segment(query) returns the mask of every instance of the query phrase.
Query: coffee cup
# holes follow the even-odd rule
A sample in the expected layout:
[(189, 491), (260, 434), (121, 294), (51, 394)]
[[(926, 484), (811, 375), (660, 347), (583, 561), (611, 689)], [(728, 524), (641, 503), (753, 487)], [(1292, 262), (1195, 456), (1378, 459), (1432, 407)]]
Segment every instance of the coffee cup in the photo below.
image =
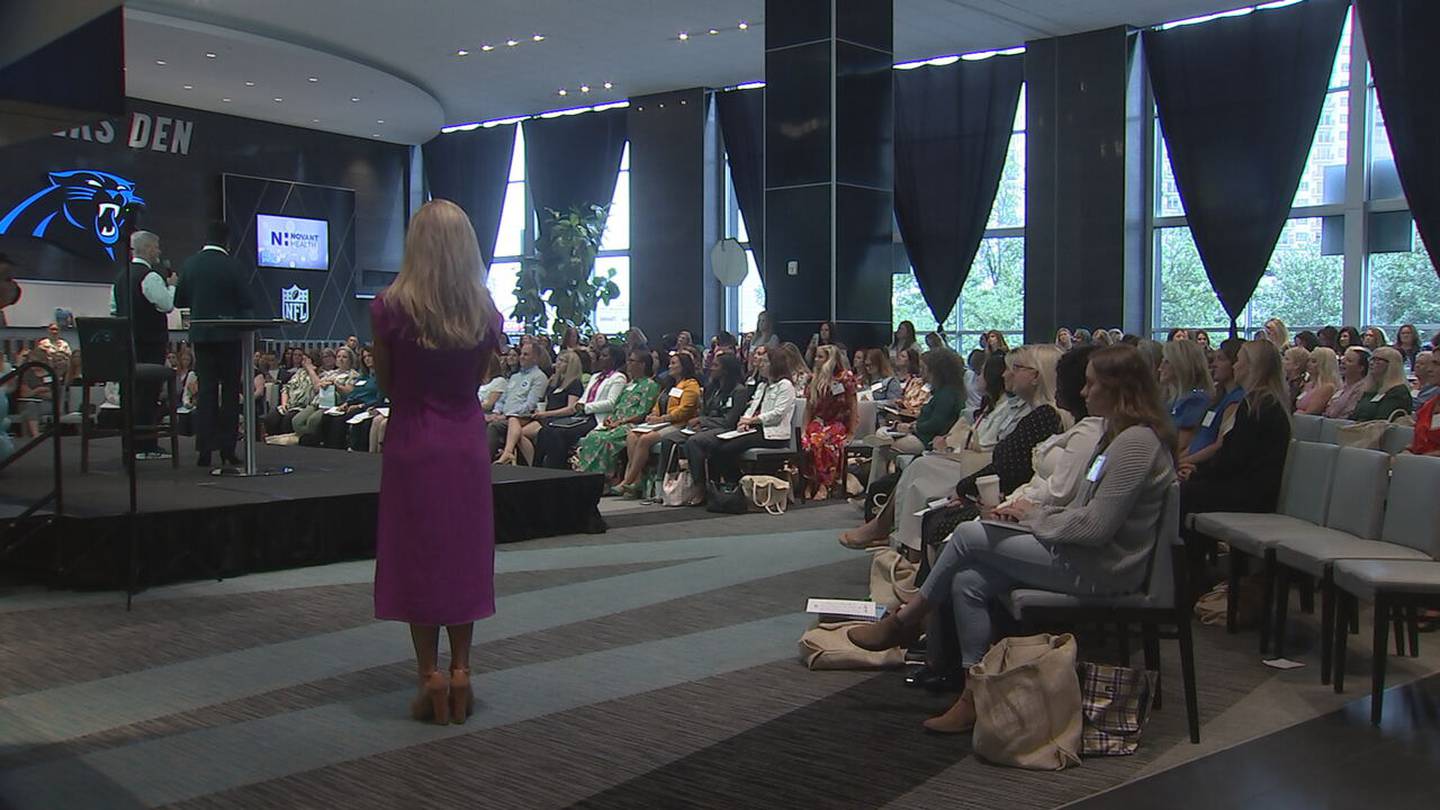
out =
[(998, 475), (987, 475), (976, 478), (980, 502), (982, 506), (992, 509), (999, 505), (1001, 499), (1000, 492), (1000, 480)]

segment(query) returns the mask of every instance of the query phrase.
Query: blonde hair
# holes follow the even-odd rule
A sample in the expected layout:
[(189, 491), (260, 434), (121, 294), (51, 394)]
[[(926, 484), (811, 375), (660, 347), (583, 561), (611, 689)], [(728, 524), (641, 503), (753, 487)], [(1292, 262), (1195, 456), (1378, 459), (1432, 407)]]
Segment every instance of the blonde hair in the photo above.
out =
[(1249, 340), (1241, 346), (1239, 354), (1245, 357), (1247, 364), (1247, 379), (1237, 382), (1244, 387), (1246, 394), (1245, 400), (1252, 415), (1257, 415), (1268, 399), (1288, 412), (1289, 394), (1284, 380), (1280, 352), (1270, 340)]
[(1035, 408), (1046, 404), (1055, 407), (1056, 369), (1060, 357), (1063, 353), (1053, 345), (1045, 344), (1039, 345), (1027, 344), (1009, 352), (1005, 357), (1007, 367), (1012, 368), (1022, 365), (1034, 368), (1037, 372), (1036, 388), (1031, 403)]
[(399, 276), (382, 295), (384, 302), (409, 316), (415, 328), (417, 342), (423, 347), (433, 349), (461, 349), (479, 345), (493, 327), (498, 313), (484, 282), (486, 273), (473, 228), (464, 211), (456, 203), (435, 198), (424, 205), (411, 221), (406, 239), (404, 258)]
[(1309, 353), (1311, 360), (1315, 362), (1316, 372), (1310, 376), (1309, 383), (1316, 385), (1328, 384), (1341, 388), (1337, 354), (1329, 347), (1319, 347)]
[(1163, 360), (1169, 364), (1174, 381), (1162, 394), (1171, 401), (1193, 390), (1201, 390), (1205, 392), (1207, 401), (1214, 395), (1214, 384), (1203, 349), (1195, 342), (1188, 339), (1179, 339), (1160, 344)]
[(1299, 368), (1304, 375), (1308, 370), (1308, 362), (1310, 351), (1302, 346), (1296, 345), (1284, 350), (1282, 359), (1293, 363), (1300, 362)]
[[(1278, 318), (1271, 318), (1265, 322), (1267, 340), (1269, 340), (1277, 349), (1282, 351), (1289, 345), (1290, 341), (1288, 329), (1285, 323)], [(1273, 337), (1269, 329), (1272, 325), (1274, 326)]]
[(1402, 357), (1397, 350), (1389, 346), (1381, 346), (1373, 351), (1371, 355), (1371, 375), (1373, 376), (1373, 362), (1377, 359), (1388, 361), (1384, 377), (1379, 380), (1375, 388), (1367, 388), (1367, 392), (1372, 393), (1386, 392), (1395, 387), (1406, 383), (1406, 375)]
[(832, 343), (817, 348), (814, 367), (808, 391), (809, 402), (818, 403), (824, 396), (829, 394), (832, 383), (837, 379), (844, 370), (842, 353)]
[[(554, 370), (550, 377), (550, 385), (552, 389), (563, 389), (580, 379), (582, 371), (581, 361), (577, 353), (573, 350), (568, 350), (560, 353), (554, 366)], [(561, 360), (564, 360), (562, 376), (562, 367)]]

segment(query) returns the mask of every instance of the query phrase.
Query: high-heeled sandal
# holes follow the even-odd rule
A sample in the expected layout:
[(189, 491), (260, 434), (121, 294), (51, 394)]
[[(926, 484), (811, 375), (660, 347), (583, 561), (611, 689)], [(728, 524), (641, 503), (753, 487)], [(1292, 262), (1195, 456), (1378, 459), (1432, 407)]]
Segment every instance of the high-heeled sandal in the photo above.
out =
[(449, 700), (450, 722), (456, 724), (464, 724), (466, 720), (473, 712), (473, 695), (469, 678), (470, 672), (468, 668), (450, 670), (450, 685)]
[(419, 691), (411, 705), (411, 717), (419, 721), (431, 721), (443, 725), (449, 723), (450, 682), (446, 674), (438, 670), (434, 670), (421, 678)]

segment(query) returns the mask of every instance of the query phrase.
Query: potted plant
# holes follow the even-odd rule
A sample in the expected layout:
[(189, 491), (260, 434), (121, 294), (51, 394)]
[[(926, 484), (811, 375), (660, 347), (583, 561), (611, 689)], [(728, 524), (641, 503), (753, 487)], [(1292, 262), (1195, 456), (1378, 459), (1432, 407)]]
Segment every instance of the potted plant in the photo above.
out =
[[(608, 216), (608, 206), (588, 205), (573, 207), (565, 214), (548, 208), (536, 244), (537, 255), (524, 259), (514, 292), (517, 301), (511, 316), (524, 324), (527, 333), (538, 334), (549, 326), (558, 339), (569, 326), (584, 334), (593, 330), (593, 321), (597, 304), (610, 302), (620, 295), (613, 267), (603, 276), (594, 276), (593, 270)], [(554, 322), (550, 322), (548, 307), (554, 310)]]

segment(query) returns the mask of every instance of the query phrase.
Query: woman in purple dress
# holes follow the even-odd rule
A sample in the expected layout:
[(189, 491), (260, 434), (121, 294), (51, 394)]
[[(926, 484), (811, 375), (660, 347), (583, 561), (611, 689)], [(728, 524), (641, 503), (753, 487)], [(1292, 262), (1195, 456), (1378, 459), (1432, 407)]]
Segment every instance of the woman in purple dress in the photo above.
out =
[[(401, 272), (393, 284), (370, 305), (376, 372), (392, 403), (383, 454), (378, 521), (374, 600), (377, 619), (409, 622), (418, 665), (420, 688), (411, 711), (416, 720), (463, 723), (474, 707), (469, 682), (469, 655), (474, 621), (494, 614), (494, 537), (490, 458), (483, 415), (475, 392), (502, 340), (501, 319), (483, 283), (484, 270), (473, 228), (461, 207), (441, 199), (424, 205), (411, 222)], [(452, 658), (448, 675), (438, 668), (439, 629), (443, 625), (449, 637)]]

